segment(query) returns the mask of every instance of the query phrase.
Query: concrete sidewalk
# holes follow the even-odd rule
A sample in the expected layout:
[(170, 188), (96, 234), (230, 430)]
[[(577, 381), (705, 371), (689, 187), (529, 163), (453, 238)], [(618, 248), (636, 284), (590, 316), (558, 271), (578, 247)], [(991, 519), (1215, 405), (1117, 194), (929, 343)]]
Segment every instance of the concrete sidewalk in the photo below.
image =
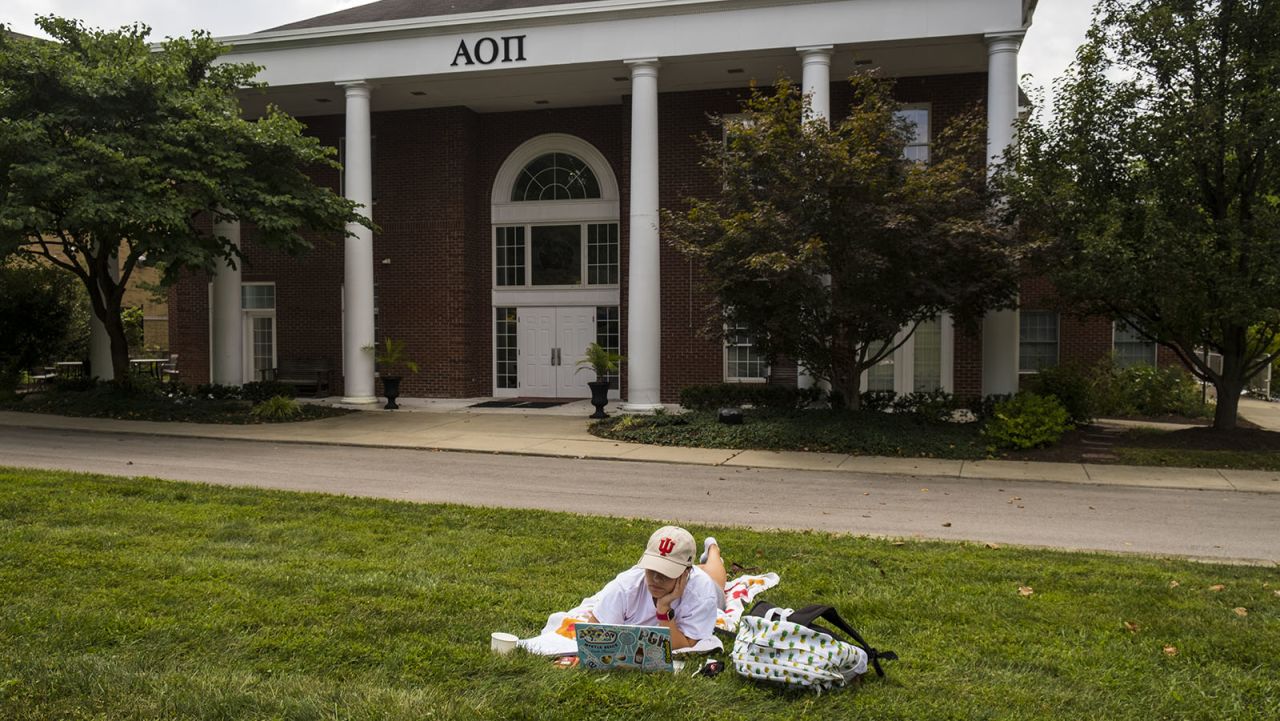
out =
[(1168, 488), (1280, 493), (1280, 472), (1123, 466), (1117, 465), (986, 460), (976, 461), (859, 456), (825, 453), (689, 448), (646, 445), (601, 439), (588, 433), (584, 413), (569, 415), (523, 411), (484, 412), (457, 407), (449, 410), (415, 410), (411, 412), (362, 412), (302, 423), (250, 425), (172, 423), (72, 417), (0, 411), (0, 426), (199, 438), (439, 450), (721, 466), (874, 474), (1039, 481)]

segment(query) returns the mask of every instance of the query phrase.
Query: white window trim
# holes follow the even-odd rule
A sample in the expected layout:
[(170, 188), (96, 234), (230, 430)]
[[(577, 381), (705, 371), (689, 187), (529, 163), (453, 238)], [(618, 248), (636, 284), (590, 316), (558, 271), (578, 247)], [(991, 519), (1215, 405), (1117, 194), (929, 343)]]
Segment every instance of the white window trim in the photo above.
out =
[(932, 104), (928, 102), (910, 103), (900, 105), (898, 109), (903, 111), (912, 110), (922, 110), (926, 112), (927, 120), (923, 135), (923, 143), (915, 144), (908, 144), (908, 147), (926, 147), (926, 157), (924, 162), (928, 163), (932, 161), (933, 138), (932, 129), (932, 124), (934, 119), (934, 115), (932, 111)]
[[(490, 317), (489, 332), (491, 339), (491, 392), (494, 398), (513, 398), (519, 396), (521, 390), (519, 386), (520, 376), (520, 369), (519, 358), (520, 354), (519, 343), (519, 308), (513, 305), (495, 304), (490, 309)], [(497, 382), (498, 373), (497, 346), (497, 319), (496, 310), (501, 307), (507, 307), (514, 308), (516, 312), (516, 328), (515, 332), (516, 342), (516, 388), (499, 388)]]
[[(1019, 309), (1019, 324), (1022, 312), (1050, 312), (1054, 314), (1057, 319), (1056, 329), (1057, 333), (1055, 340), (1055, 356), (1052, 368), (1061, 364), (1061, 348), (1062, 314), (1057, 311), (1051, 311), (1047, 310), (1043, 311)], [(1024, 370), (1021, 366), (1021, 346), (1022, 342), (1021, 335), (1021, 327), (1019, 327), (1019, 342), (1018, 374), (1021, 376), (1038, 374), (1040, 370)]]
[[(915, 356), (915, 333), (911, 338), (896, 349), (890, 358), (894, 366), (894, 384), (893, 392), (899, 396), (914, 392), (915, 378), (914, 362)], [(951, 314), (944, 312), (938, 316), (940, 327), (940, 378), (942, 391), (954, 394), (954, 324)], [(866, 392), (868, 388), (869, 370), (862, 373), (859, 384), (860, 392)], [(893, 342), (897, 344), (908, 330), (905, 326), (894, 337)]]
[[(620, 289), (621, 273), (621, 255), (619, 259), (619, 282), (610, 284), (588, 284), (589, 274), (589, 242), (587, 229), (588, 225), (618, 225), (619, 249), (621, 245), (621, 229), (618, 219), (610, 221), (551, 221), (532, 223), (496, 223), (491, 226), (491, 286), (495, 291), (526, 290), (567, 290), (590, 289)], [(579, 250), (580, 266), (579, 283), (570, 285), (532, 285), (532, 243), (533, 229), (537, 227), (572, 226), (579, 225)], [(524, 231), (524, 261), (522, 285), (498, 285), (498, 262), (497, 247), (499, 227), (522, 227)]]
[[(723, 382), (728, 383), (759, 384), (767, 383), (772, 371), (771, 365), (766, 361), (763, 367), (764, 377), (745, 377), (731, 376), (729, 372), (729, 347), (728, 338), (729, 324), (724, 325), (725, 336), (722, 345), (722, 372)], [(756, 345), (753, 338), (751, 347), (754, 352)]]
[[(1112, 321), (1112, 327), (1111, 350), (1113, 358), (1117, 352), (1117, 327), (1126, 322), (1117, 318)], [(1150, 363), (1152, 367), (1157, 367), (1158, 355), (1158, 344), (1153, 341), (1147, 341), (1151, 343), (1151, 356)]]

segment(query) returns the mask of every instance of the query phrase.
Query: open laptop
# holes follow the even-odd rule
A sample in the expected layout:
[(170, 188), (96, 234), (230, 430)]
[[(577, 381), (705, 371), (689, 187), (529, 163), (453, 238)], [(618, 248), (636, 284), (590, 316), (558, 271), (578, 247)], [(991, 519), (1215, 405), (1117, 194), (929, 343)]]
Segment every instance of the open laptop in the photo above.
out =
[(674, 671), (672, 656), (670, 631), (666, 627), (577, 623), (575, 628), (579, 662), (579, 667), (599, 670), (622, 669), (638, 669), (644, 671)]

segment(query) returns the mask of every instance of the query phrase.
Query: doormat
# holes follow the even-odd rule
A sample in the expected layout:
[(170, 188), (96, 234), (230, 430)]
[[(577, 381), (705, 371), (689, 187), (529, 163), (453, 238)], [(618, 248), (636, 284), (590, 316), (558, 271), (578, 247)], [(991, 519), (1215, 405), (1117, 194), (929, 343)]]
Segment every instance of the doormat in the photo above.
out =
[(542, 409), (551, 408), (566, 404), (572, 401), (567, 400), (532, 401), (512, 400), (490, 400), (468, 406), (474, 408), (510, 408), (533, 409)]

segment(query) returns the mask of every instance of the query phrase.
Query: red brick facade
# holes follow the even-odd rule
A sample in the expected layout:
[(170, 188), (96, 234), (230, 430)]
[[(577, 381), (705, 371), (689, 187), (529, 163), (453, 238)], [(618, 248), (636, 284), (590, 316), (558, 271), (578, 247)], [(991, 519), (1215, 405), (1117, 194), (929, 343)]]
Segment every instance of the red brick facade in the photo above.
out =
[[(610, 163), (620, 189), (621, 339), (626, 352), (630, 104), (626, 98), (621, 105), (480, 115), (464, 107), (376, 113), (372, 115), (374, 183), (374, 260), (379, 336), (406, 340), (408, 354), (422, 365), (421, 372), (404, 379), (402, 394), (413, 397), (489, 396), (493, 386), (493, 348), (491, 191), (499, 167), (522, 142), (546, 133), (568, 133), (594, 145)], [(315, 250), (295, 259), (257, 247), (251, 228), (243, 228), (244, 282), (269, 281), (276, 283), (277, 357), (284, 360), (323, 359), (334, 370), (335, 394), (341, 390), (343, 244), (337, 235), (314, 238)], [(681, 387), (723, 379), (723, 348), (701, 333), (715, 300), (699, 290), (700, 270), (664, 242), (661, 251), (662, 326), (662, 401), (675, 402)], [(699, 167), (701, 135), (712, 130), (707, 114), (735, 113), (746, 89), (661, 94), (659, 101), (661, 206), (678, 210), (686, 197), (715, 193), (714, 181)], [(184, 379), (203, 382), (209, 376), (209, 279), (191, 276), (173, 288), (170, 336)], [(985, 73), (901, 79), (896, 88), (900, 102), (929, 104), (933, 135), (958, 114), (981, 105), (986, 89)], [(1062, 323), (1063, 358), (1094, 358), (1110, 346), (1109, 324), (1071, 321)], [(954, 359), (956, 393), (976, 396), (981, 388), (981, 338), (956, 332)], [(342, 115), (304, 118), (310, 133), (336, 147), (345, 125)], [(837, 116), (847, 108), (850, 93), (844, 83), (833, 83), (832, 109)], [(1034, 305), (1045, 297), (1041, 283), (1028, 283), (1023, 298)], [(316, 180), (338, 189), (337, 171), (317, 172)], [(794, 378), (794, 364), (782, 364), (776, 375)]]

